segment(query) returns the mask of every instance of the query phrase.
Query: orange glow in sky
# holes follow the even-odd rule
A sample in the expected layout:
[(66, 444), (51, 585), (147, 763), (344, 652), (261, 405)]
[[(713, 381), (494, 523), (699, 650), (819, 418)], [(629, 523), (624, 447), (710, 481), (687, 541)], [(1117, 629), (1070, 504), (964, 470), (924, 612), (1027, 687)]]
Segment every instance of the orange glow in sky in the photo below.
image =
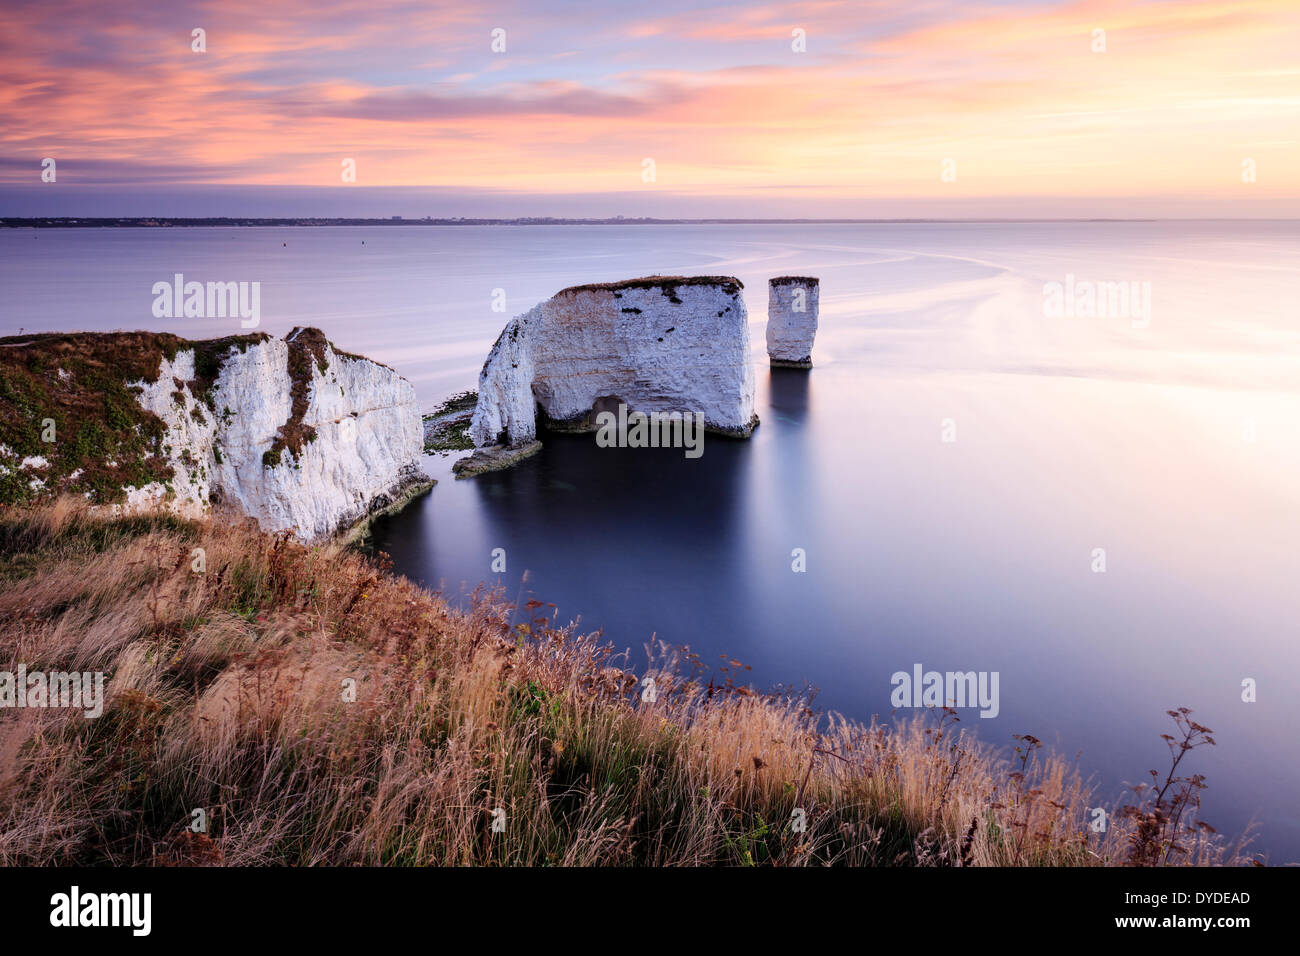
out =
[[(552, 195), (657, 190), (680, 197), (734, 197), (790, 215), (802, 201), (819, 215), (843, 203), (886, 197), (1001, 197), (1010, 215), (1033, 215), (1039, 197), (1157, 197), (1193, 215), (1208, 208), (1272, 209), (1279, 216), (1300, 214), (1300, 6), (1295, 0), (1171, 0), (1167, 2), (971, 3), (828, 0), (801, 4), (373, 3), (356, 0), (294, 5), (273, 0), (171, 6), (130, 0), (115, 4), (21, 3), (7, 7), (0, 42), (5, 82), (0, 88), (0, 181), (11, 186), (38, 183), (42, 157), (55, 157), (63, 183), (108, 188), (211, 184), (342, 187), (341, 160), (356, 161), (356, 187), (418, 186)], [(205, 30), (205, 51), (192, 50), (195, 27)]]

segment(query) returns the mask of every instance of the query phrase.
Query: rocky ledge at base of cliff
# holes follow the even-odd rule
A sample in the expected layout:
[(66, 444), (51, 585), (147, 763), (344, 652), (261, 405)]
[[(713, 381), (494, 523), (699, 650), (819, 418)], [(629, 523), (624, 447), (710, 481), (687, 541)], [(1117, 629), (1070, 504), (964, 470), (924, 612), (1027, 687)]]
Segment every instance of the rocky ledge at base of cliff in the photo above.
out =
[(318, 542), (432, 485), (421, 469), (422, 427), (413, 385), (385, 365), (337, 350), (318, 329), (297, 328), (282, 340), (259, 333), (209, 340), (187, 340), (161, 332), (42, 334), (0, 340), (0, 501), (21, 502), (62, 494), (81, 494), (96, 505), (124, 512), (164, 509), (187, 516), (201, 516), (217, 505), (250, 516), (266, 531), (292, 530), (301, 540)]
[(596, 414), (624, 403), (631, 412), (702, 413), (706, 431), (745, 438), (757, 424), (747, 315), (740, 281), (732, 277), (652, 277), (568, 288), (509, 322), (494, 345), (479, 376), (478, 400), (469, 432), (476, 446), (526, 447), (536, 440), (539, 426), (562, 431), (594, 431)]

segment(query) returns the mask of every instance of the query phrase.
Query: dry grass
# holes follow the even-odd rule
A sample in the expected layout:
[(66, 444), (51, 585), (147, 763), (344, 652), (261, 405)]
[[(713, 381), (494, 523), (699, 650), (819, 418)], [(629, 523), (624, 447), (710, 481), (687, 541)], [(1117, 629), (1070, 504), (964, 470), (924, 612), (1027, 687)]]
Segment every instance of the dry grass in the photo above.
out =
[[(1025, 737), (1020, 758), (998, 753), (957, 728), (949, 715), (892, 726), (860, 725), (733, 684), (706, 684), (692, 675), (690, 661), (664, 652), (641, 676), (618, 666), (609, 649), (539, 616), (540, 604), (517, 610), (488, 592), (465, 614), (362, 556), (333, 547), (309, 548), (241, 526), (192, 523), (169, 517), (101, 518), (62, 501), (38, 510), (0, 510), (0, 669), (101, 670), (109, 674), (108, 704), (98, 720), (56, 709), (0, 711), (0, 864), (536, 865), (1081, 865), (1242, 861), (1213, 834), (1190, 824), (1185, 804), (1173, 824), (1154, 807), (1115, 816), (1104, 835), (1088, 831), (1090, 792), (1071, 765)], [(646, 672), (657, 681), (657, 700), (642, 703), (638, 681)], [(208, 814), (206, 835), (188, 829), (196, 807)], [(207, 555), (203, 574), (191, 569), (196, 547)], [(806, 830), (791, 827), (796, 807), (806, 813)], [(356, 683), (356, 702), (343, 699), (346, 679)]]

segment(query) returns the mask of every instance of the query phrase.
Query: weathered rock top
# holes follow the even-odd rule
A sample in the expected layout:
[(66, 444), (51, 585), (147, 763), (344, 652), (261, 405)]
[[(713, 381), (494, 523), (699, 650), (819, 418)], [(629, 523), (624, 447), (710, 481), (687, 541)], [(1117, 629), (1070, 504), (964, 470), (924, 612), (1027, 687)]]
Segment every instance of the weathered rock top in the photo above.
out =
[(552, 298), (558, 298), (569, 294), (596, 291), (605, 291), (618, 292), (635, 289), (664, 288), (666, 294), (671, 294), (670, 290), (680, 286), (714, 286), (732, 293), (739, 293), (744, 287), (738, 278), (727, 276), (669, 276), (653, 275), (645, 277), (604, 283), (592, 283), (569, 287), (562, 290)]

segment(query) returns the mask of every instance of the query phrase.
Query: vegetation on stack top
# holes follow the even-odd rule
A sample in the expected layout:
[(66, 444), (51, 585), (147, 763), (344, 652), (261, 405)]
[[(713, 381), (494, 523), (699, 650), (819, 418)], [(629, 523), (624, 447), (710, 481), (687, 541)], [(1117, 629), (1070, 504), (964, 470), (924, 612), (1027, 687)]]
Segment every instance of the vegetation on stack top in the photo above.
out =
[(734, 276), (668, 276), (655, 275), (645, 277), (602, 283), (591, 283), (568, 287), (560, 291), (556, 296), (591, 291), (611, 291), (617, 293), (627, 290), (660, 288), (664, 297), (675, 297), (675, 289), (680, 286), (717, 286), (732, 294), (739, 293), (743, 288), (741, 281)]
[[(32, 708), (8, 725), (0, 773), (0, 865), (211, 864), (251, 865), (1078, 865), (1239, 863), (1248, 859), (1196, 820), (1202, 777), (1188, 774), (1186, 755), (1209, 737), (1180, 709), (1163, 780), (1113, 812), (1103, 833), (1089, 831), (1097, 799), (1069, 762), (1022, 734), (1013, 757), (979, 742), (943, 710), (913, 722), (867, 725), (813, 712), (804, 698), (754, 692), (734, 661), (708, 676), (690, 654), (661, 655), (636, 674), (607, 646), (559, 625), (543, 604), (513, 607), (489, 592), (463, 613), (367, 557), (335, 547), (311, 548), (243, 526), (163, 517), (105, 518), (64, 500), (38, 509), (0, 508), (0, 646), (20, 649), (28, 670), (105, 670), (109, 697), (98, 719), (67, 708)], [(189, 832), (189, 811), (211, 807), (207, 834)], [(644, 676), (655, 678), (654, 700), (640, 694)], [(203, 574), (191, 566), (196, 547), (207, 556)]]
[[(165, 428), (160, 418), (140, 407), (134, 382), (156, 382), (163, 357), (172, 360), (183, 348), (195, 350), (196, 378), (185, 384), (212, 409), (211, 389), (229, 350), (267, 339), (263, 332), (194, 342), (168, 333), (118, 332), (38, 334), (0, 338), (0, 503), (15, 503), (44, 498), (63, 492), (86, 494), (96, 505), (123, 501), (126, 486), (142, 487), (151, 482), (167, 482), (174, 476), (160, 445)], [(18, 466), (25, 457), (43, 460), (25, 469)]]

